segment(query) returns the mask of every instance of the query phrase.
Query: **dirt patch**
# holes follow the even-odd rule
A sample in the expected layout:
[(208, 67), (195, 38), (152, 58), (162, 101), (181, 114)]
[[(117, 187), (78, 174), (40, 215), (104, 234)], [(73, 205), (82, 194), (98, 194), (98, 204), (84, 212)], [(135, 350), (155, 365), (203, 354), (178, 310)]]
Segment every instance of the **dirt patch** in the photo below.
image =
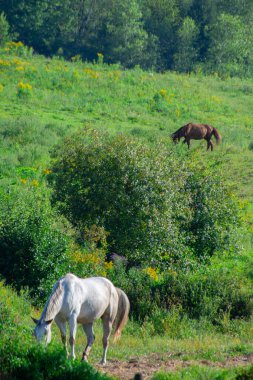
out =
[(174, 371), (192, 365), (204, 365), (206, 366), (223, 368), (228, 367), (234, 367), (252, 364), (253, 362), (253, 354), (242, 356), (233, 357), (221, 362), (214, 362), (206, 360), (183, 360), (171, 358), (169, 354), (155, 354), (157, 353), (146, 356), (134, 357), (125, 362), (118, 360), (112, 360), (108, 361), (106, 367), (100, 365), (96, 365), (96, 368), (101, 372), (115, 377), (121, 380), (132, 380), (137, 373), (141, 374), (143, 380), (150, 380), (154, 374), (159, 371), (166, 371), (164, 372)]

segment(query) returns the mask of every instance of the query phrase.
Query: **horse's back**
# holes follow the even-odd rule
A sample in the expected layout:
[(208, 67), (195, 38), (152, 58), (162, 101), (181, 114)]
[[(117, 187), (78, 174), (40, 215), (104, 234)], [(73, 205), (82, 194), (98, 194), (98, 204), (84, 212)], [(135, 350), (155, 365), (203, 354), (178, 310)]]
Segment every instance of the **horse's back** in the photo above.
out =
[(205, 138), (206, 136), (212, 132), (213, 127), (207, 124), (189, 123), (185, 126), (185, 135), (189, 137), (190, 138), (196, 139), (196, 140)]
[(80, 278), (72, 274), (67, 274), (62, 280), (62, 284), (65, 290), (64, 303), (61, 312), (65, 319), (69, 313), (76, 313), (78, 322), (83, 323), (91, 323), (96, 319), (100, 318), (106, 313), (110, 314), (112, 308), (117, 307), (118, 299), (118, 295), (115, 287), (108, 279), (101, 277)]

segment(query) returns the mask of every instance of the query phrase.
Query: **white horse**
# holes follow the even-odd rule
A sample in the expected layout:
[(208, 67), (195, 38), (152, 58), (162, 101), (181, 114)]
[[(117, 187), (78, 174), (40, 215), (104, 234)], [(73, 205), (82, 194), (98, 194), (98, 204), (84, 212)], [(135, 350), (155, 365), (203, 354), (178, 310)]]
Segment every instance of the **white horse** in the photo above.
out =
[(125, 293), (120, 289), (115, 287), (108, 279), (101, 277), (94, 277), (81, 279), (72, 274), (68, 274), (57, 281), (46, 304), (39, 320), (32, 318), (36, 325), (34, 333), (39, 343), (45, 335), (46, 344), (51, 341), (51, 325), (54, 320), (61, 331), (61, 337), (68, 357), (66, 334), (66, 322), (68, 322), (70, 335), (69, 341), (71, 348), (71, 357), (75, 358), (74, 346), (77, 327), (77, 323), (82, 324), (85, 333), (87, 337), (87, 344), (81, 359), (87, 361), (90, 350), (95, 338), (93, 331), (93, 322), (99, 318), (102, 318), (103, 324), (103, 354), (101, 364), (105, 365), (109, 338), (113, 325), (114, 329), (114, 339), (119, 338), (122, 330), (127, 322), (130, 306), (129, 300)]

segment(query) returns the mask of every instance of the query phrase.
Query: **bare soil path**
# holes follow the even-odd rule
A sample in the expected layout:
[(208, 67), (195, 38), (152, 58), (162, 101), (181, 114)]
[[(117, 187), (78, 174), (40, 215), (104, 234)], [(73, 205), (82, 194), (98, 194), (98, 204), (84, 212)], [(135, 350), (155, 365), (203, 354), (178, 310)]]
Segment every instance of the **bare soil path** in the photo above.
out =
[(150, 380), (155, 373), (159, 371), (169, 372), (170, 371), (175, 371), (181, 368), (184, 368), (191, 365), (201, 365), (219, 368), (236, 367), (253, 364), (253, 353), (248, 355), (227, 358), (227, 360), (219, 362), (215, 362), (207, 360), (183, 360), (175, 358), (171, 358), (169, 354), (159, 354), (155, 353), (150, 355), (132, 358), (128, 361), (112, 360), (108, 361), (106, 367), (97, 364), (96, 367), (99, 371), (115, 377), (121, 380), (132, 380), (137, 372), (142, 375), (143, 380)]

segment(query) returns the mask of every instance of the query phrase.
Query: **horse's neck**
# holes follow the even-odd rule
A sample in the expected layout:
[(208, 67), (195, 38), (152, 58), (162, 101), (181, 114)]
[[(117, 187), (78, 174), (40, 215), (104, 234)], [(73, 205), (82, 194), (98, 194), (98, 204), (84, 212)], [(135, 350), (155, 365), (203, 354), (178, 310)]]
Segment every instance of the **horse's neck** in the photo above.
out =
[(42, 313), (41, 319), (43, 319), (46, 321), (56, 318), (54, 317), (57, 315), (61, 308), (63, 295), (64, 290), (62, 285), (60, 281), (58, 281), (55, 285), (49, 299), (46, 304), (44, 309)]
[(184, 137), (185, 133), (185, 126), (181, 127), (177, 132), (178, 134), (178, 137)]

